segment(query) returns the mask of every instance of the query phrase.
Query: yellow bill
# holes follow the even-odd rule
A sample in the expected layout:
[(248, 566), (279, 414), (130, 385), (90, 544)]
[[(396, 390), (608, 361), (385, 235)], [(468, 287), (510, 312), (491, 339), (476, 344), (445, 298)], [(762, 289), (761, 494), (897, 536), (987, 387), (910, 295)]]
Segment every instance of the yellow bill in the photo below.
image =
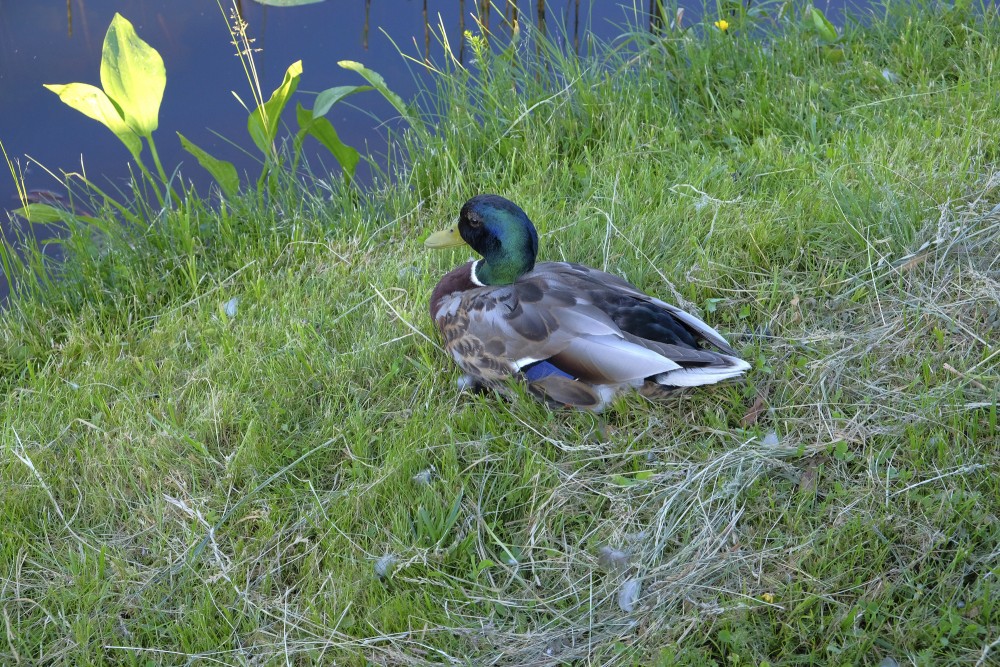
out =
[(424, 245), (430, 248), (444, 248), (462, 245), (465, 243), (459, 233), (458, 226), (456, 225), (451, 228), (433, 233), (425, 240)]

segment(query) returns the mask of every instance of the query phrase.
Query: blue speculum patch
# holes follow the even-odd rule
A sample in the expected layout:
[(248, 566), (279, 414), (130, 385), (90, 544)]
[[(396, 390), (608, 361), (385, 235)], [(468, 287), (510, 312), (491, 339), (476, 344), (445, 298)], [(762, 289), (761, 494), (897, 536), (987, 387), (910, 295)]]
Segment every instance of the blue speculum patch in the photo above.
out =
[(576, 379), (572, 376), (546, 361), (539, 361), (522, 369), (522, 372), (527, 381), (534, 382), (553, 375), (561, 376), (570, 379)]

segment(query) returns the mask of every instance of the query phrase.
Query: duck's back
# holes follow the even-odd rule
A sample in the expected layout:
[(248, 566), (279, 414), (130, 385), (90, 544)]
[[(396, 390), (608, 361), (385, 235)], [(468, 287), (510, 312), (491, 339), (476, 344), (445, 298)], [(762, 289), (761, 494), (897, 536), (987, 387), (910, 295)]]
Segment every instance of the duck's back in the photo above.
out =
[(617, 276), (579, 264), (563, 262), (545, 262), (537, 265), (533, 271), (523, 276), (518, 282), (539, 283), (556, 293), (573, 295), (576, 301), (592, 305), (607, 315), (622, 332), (644, 340), (675, 346), (713, 349), (728, 355), (736, 354), (724, 337), (700, 319), (670, 304), (642, 292), (632, 284)]

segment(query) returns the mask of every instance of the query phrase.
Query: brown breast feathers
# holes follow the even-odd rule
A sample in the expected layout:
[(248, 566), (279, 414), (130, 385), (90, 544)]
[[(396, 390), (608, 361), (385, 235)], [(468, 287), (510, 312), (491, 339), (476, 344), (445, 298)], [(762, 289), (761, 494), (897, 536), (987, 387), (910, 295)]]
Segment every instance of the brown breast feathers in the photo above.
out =
[(473, 262), (468, 262), (445, 275), (437, 284), (432, 293), (429, 303), (429, 307), (431, 318), (434, 319), (443, 298), (452, 293), (461, 292), (478, 287), (471, 279), (472, 266)]

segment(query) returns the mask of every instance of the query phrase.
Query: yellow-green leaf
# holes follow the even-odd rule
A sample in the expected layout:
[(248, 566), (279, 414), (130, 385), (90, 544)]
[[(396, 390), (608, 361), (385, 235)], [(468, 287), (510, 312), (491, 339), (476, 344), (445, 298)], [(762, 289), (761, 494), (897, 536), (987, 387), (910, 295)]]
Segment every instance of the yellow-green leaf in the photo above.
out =
[(134, 157), (138, 158), (142, 148), (141, 140), (129, 127), (125, 122), (120, 111), (101, 89), (91, 85), (82, 83), (71, 83), (69, 84), (44, 84), (46, 88), (57, 94), (64, 103), (91, 118), (100, 122), (107, 127), (123, 142)]
[(50, 224), (63, 221), (74, 215), (64, 209), (41, 203), (31, 203), (14, 211), (16, 215), (20, 216), (32, 224)]
[(835, 26), (827, 19), (822, 11), (815, 7), (811, 7), (810, 12), (812, 23), (820, 38), (827, 42), (831, 43), (837, 41), (839, 37)]
[(163, 61), (157, 51), (138, 37), (131, 23), (116, 13), (105, 37), (100, 74), (104, 91), (118, 106), (126, 123), (136, 134), (148, 136), (158, 127), (158, 113), (166, 83), (166, 76)]
[(830, 45), (828, 45), (822, 49), (823, 56), (828, 62), (837, 63), (845, 61), (846, 57), (844, 50), (842, 48)]
[(307, 134), (315, 138), (331, 152), (341, 167), (348, 181), (353, 179), (357, 165), (360, 160), (360, 155), (357, 150), (341, 141), (332, 124), (326, 118), (314, 118), (311, 111), (304, 109), (300, 103), (297, 107), (297, 119), (301, 129), (297, 138), (300, 145), (304, 135)]
[(263, 153), (268, 154), (272, 153), (272, 145), (275, 139), (281, 114), (287, 103), (296, 89), (302, 73), (302, 61), (297, 61), (288, 67), (284, 76), (282, 84), (273, 92), (269, 100), (252, 112), (248, 120), (248, 131), (255, 144)]
[(199, 164), (209, 172), (218, 184), (224, 195), (232, 197), (239, 193), (239, 178), (237, 170), (232, 163), (215, 158), (189, 140), (178, 132), (178, 136), (184, 148), (195, 157)]
[(339, 86), (327, 89), (319, 93), (316, 98), (312, 111), (313, 116), (318, 118), (324, 116), (336, 102), (350, 95), (375, 89), (371, 86), (357, 85), (359, 86)]
[(343, 60), (337, 63), (342, 68), (357, 72), (363, 77), (391, 103), (400, 114), (414, 129), (423, 132), (425, 129), (422, 121), (405, 103), (397, 94), (390, 90), (381, 75), (367, 68), (362, 64), (355, 61)]

